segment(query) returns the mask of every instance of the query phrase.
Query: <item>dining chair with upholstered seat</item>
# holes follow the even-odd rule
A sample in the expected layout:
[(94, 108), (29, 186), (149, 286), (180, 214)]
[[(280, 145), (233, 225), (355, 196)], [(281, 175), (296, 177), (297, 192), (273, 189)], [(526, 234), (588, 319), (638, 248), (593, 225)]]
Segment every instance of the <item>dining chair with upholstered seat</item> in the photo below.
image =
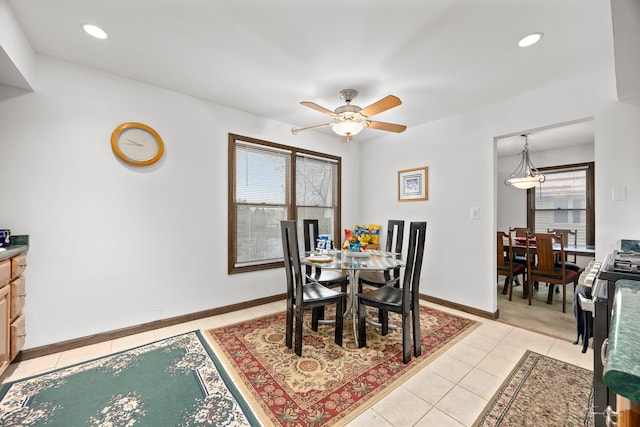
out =
[[(497, 234), (497, 271), (498, 275), (505, 276), (505, 283), (502, 294), (506, 294), (508, 289), (510, 302), (512, 299), (513, 285), (514, 278), (519, 275), (523, 275), (523, 284), (527, 285), (526, 270), (526, 266), (519, 263), (514, 262), (514, 257), (512, 239), (511, 234), (498, 231)], [(504, 246), (505, 239), (507, 239), (508, 247)]]
[(312, 309), (312, 330), (317, 331), (320, 318), (324, 318), (324, 306), (335, 304), (336, 308), (335, 327), (335, 343), (342, 346), (343, 326), (343, 308), (346, 304), (346, 293), (336, 291), (314, 281), (305, 282), (303, 278), (298, 242), (297, 226), (296, 221), (281, 221), (281, 230), (284, 262), (287, 284), (286, 311), (286, 346), (291, 349), (295, 328), (295, 352), (298, 356), (302, 356), (303, 328), (303, 317), (305, 309)]
[[(312, 280), (331, 288), (340, 286), (342, 292), (346, 292), (348, 284), (348, 276), (340, 271), (332, 270), (322, 270), (321, 267), (306, 265), (305, 267), (307, 280)], [(303, 222), (304, 249), (307, 254), (315, 249), (315, 243), (319, 233), (319, 221), (316, 219), (304, 219)]]
[(366, 347), (366, 308), (370, 306), (381, 310), (382, 335), (387, 335), (388, 331), (389, 311), (399, 313), (401, 318), (402, 345), (403, 351), (403, 363), (408, 363), (411, 359), (411, 350), (410, 329), (413, 333), (413, 353), (417, 358), (421, 353), (420, 319), (419, 304), (419, 292), (420, 278), (425, 244), (426, 222), (410, 222), (409, 245), (402, 284), (399, 288), (389, 285), (357, 294), (358, 302), (358, 347)]
[[(533, 282), (544, 282), (549, 284), (549, 292), (547, 303), (551, 305), (553, 296), (553, 285), (562, 285), (563, 289), (563, 296), (562, 311), (566, 313), (566, 286), (572, 282), (576, 288), (578, 283), (579, 275), (578, 271), (567, 269), (565, 263), (564, 243), (560, 235), (549, 233), (536, 233), (532, 236), (535, 238), (535, 248), (531, 247), (527, 245), (526, 250), (527, 254), (528, 300), (529, 305), (531, 305), (533, 291), (532, 286)], [(559, 246), (554, 251), (554, 243)], [(556, 251), (559, 256), (556, 258)], [(531, 261), (535, 259), (535, 264)]]
[[(561, 235), (564, 245), (571, 244), (575, 246), (577, 245), (577, 235), (578, 231), (569, 229), (547, 229), (547, 233), (553, 233), (551, 234)], [(565, 266), (570, 269), (577, 270), (583, 270), (577, 263), (577, 256), (575, 252), (571, 257), (567, 254), (565, 254)]]
[[(515, 241), (513, 238), (526, 238), (531, 236), (531, 232), (529, 228), (523, 227), (514, 227), (509, 229), (509, 233), (512, 238), (512, 243)], [(514, 256), (513, 260), (517, 264), (521, 264), (526, 268), (527, 264), (526, 255), (523, 250), (514, 250), (513, 254)], [(516, 276), (516, 282), (518, 284)]]
[[(360, 273), (358, 288), (358, 292), (362, 292), (363, 285), (367, 285), (380, 288), (386, 284), (392, 284), (396, 287), (399, 287), (400, 277), (400, 268), (395, 269), (382, 271), (364, 271)], [(404, 227), (404, 220), (389, 220), (387, 227), (387, 234), (385, 247), (385, 251), (397, 254), (401, 254), (403, 249)]]

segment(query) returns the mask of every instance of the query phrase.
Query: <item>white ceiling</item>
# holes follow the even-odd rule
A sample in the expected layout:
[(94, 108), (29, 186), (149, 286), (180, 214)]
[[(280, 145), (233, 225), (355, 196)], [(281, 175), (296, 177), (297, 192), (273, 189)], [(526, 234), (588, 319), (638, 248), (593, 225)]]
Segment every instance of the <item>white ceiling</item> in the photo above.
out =
[(557, 149), (572, 146), (594, 145), (595, 141), (594, 128), (595, 124), (593, 120), (584, 120), (571, 123), (567, 123), (556, 126), (552, 126), (542, 129), (529, 130), (522, 133), (497, 138), (497, 157), (511, 156), (521, 152), (524, 147), (525, 139), (522, 135), (528, 135), (529, 152), (533, 153), (538, 152)]
[[(375, 116), (376, 120), (415, 126), (600, 69), (614, 67), (611, 10), (609, 1), (559, 0), (349, 0), (302, 1), (298, 0), (55, 0), (7, 0), (11, 8), (36, 52), (152, 84), (300, 127), (326, 123), (327, 117), (298, 103), (309, 100), (332, 110), (343, 103), (338, 97), (339, 90), (352, 87), (361, 93), (353, 103), (364, 107), (391, 93), (402, 99), (403, 105)], [(110, 36), (102, 41), (87, 36), (80, 27), (84, 23), (99, 24)], [(543, 41), (529, 48), (518, 48), (517, 41), (531, 32), (544, 32)], [(391, 139), (396, 135), (368, 128), (354, 138), (355, 142), (383, 136)]]

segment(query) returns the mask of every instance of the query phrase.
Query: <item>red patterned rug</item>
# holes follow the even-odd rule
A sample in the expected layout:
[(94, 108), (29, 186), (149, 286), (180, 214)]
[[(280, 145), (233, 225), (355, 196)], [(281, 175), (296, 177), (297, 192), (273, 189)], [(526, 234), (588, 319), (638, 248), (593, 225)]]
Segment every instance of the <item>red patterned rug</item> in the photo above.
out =
[[(381, 336), (378, 328), (367, 327), (367, 347), (358, 349), (354, 342), (351, 323), (345, 321), (343, 348), (333, 343), (334, 325), (321, 325), (317, 334), (310, 329), (310, 312), (305, 314), (304, 344), (301, 358), (285, 346), (285, 312), (212, 330), (206, 333), (217, 354), (261, 421), (267, 425), (288, 426), (313, 426), (343, 424), (352, 419), (423, 367), (477, 326), (477, 322), (427, 307), (421, 307), (422, 355), (406, 365), (402, 363), (401, 336), (399, 330), (389, 332), (388, 336)], [(391, 312), (389, 322), (399, 326), (399, 318)], [(377, 313), (371, 312), (369, 317), (374, 318)]]

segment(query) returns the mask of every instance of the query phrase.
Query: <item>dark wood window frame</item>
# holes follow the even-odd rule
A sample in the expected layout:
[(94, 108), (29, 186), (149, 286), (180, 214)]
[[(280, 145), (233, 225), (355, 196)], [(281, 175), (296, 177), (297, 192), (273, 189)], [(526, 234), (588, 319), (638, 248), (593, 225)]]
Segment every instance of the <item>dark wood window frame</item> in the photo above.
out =
[[(585, 210), (586, 218), (586, 245), (595, 245), (595, 162), (587, 162), (585, 163), (580, 163), (537, 168), (544, 174), (545, 171), (558, 171), (576, 169), (586, 169), (586, 205)], [(535, 197), (536, 191), (544, 191), (544, 182), (541, 185), (527, 190), (527, 227), (530, 230), (535, 230)]]
[(291, 171), (288, 184), (290, 189), (289, 199), (286, 203), (286, 210), (288, 219), (297, 219), (296, 188), (296, 163), (298, 155), (304, 155), (335, 162), (337, 169), (336, 195), (337, 199), (334, 218), (334, 241), (338, 242), (341, 234), (341, 157), (258, 139), (229, 133), (228, 138), (228, 257), (228, 273), (233, 274), (284, 267), (283, 260), (264, 262), (259, 262), (248, 265), (237, 266), (237, 244), (236, 233), (237, 227), (236, 182), (236, 141), (262, 146), (268, 149), (280, 150), (290, 152)]

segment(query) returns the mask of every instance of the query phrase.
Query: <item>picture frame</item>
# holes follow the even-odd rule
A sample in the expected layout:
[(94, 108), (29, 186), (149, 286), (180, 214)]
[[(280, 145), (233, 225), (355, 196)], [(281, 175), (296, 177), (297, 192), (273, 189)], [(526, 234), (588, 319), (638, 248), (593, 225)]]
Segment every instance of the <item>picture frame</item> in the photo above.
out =
[(421, 201), (428, 201), (428, 166), (398, 171), (398, 202)]

